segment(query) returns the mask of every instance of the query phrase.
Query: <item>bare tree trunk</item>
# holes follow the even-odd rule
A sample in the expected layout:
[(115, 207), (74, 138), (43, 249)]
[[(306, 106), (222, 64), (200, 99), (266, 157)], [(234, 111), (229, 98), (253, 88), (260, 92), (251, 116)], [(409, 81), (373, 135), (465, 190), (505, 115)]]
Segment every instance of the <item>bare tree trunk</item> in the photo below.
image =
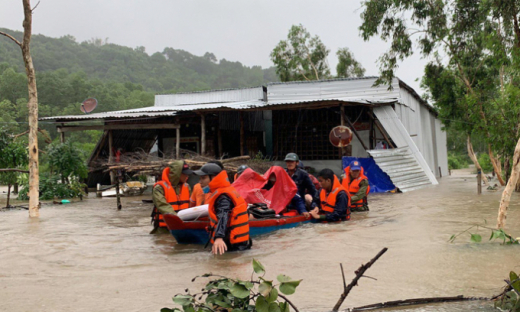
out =
[[(475, 165), (476, 169), (482, 171), (482, 168), (479, 163), (473, 149), (470, 136), (468, 134), (467, 141), (467, 145), (468, 155)], [(482, 173), (482, 178), (486, 186), (489, 183), (486, 176), (483, 174)]]
[(504, 164), (505, 180), (509, 180), (510, 172), (511, 172), (510, 163), (510, 156), (505, 156), (504, 159)]
[(29, 213), (30, 217), (39, 217), (39, 170), (38, 147), (38, 140), (37, 136), (38, 128), (38, 103), (36, 79), (32, 58), (30, 52), (30, 43), (32, 32), (32, 10), (30, 0), (23, 0), (24, 14), (25, 18), (23, 22), (24, 32), (22, 46), (22, 52), (25, 65), (28, 82), (28, 91), (29, 95), (28, 106), (29, 117), (28, 115), (29, 125), (29, 157)]
[(503, 192), (499, 208), (497, 222), (497, 228), (504, 228), (505, 226), (507, 214), (507, 210), (509, 206), (511, 195), (516, 186), (519, 179), (520, 173), (520, 139), (519, 139), (516, 146), (513, 157), (513, 163), (511, 175), (505, 188)]
[(494, 170), (501, 185), (502, 186), (506, 185), (505, 184), (505, 182), (503, 179), (501, 175), (501, 167), (496, 158), (495, 158), (490, 144), (488, 144), (488, 148), (490, 160), (493, 166)]

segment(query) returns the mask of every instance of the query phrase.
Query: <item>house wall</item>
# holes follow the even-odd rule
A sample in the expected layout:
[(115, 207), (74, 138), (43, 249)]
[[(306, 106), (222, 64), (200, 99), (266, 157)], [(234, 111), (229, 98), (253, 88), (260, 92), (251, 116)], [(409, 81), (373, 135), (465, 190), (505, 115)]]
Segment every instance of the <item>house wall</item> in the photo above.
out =
[[(431, 170), (436, 177), (440, 177), (440, 173), (444, 175), (448, 172), (447, 165), (447, 157), (446, 134), (441, 128), (440, 122), (432, 112), (415, 98), (408, 90), (401, 88), (400, 92), (402, 104), (395, 104), (395, 109), (396, 113), (426, 161)], [(439, 166), (442, 170), (439, 172)]]

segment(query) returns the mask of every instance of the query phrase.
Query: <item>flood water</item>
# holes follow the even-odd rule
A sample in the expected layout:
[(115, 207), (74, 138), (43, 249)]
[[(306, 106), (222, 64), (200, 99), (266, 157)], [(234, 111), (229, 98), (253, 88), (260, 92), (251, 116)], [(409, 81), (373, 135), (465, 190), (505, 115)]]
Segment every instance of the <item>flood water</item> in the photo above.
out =
[[(178, 245), (170, 235), (149, 235), (151, 204), (142, 204), (141, 197), (123, 198), (123, 211), (116, 211), (115, 199), (91, 197), (83, 202), (66, 205), (44, 205), (39, 220), (29, 220), (27, 210), (0, 211), (0, 311), (158, 311), (163, 307), (173, 307), (172, 296), (188, 287), (194, 290), (200, 289), (203, 281), (191, 283), (192, 277), (209, 272), (248, 279), (252, 274), (251, 262), (254, 257), (266, 266), (268, 278), (276, 279), (277, 273), (304, 280), (290, 300), (303, 311), (330, 311), (343, 291), (339, 263), (343, 263), (348, 283), (354, 276), (354, 271), (372, 258), (384, 247), (390, 248), (365, 274), (378, 280), (363, 278), (346, 299), (342, 308), (358, 306), (386, 301), (423, 297), (463, 295), (489, 297), (499, 292), (510, 270), (520, 271), (520, 246), (503, 246), (496, 242), (488, 242), (489, 230), (480, 230), (484, 241), (480, 244), (470, 243), (468, 234), (462, 236), (454, 243), (447, 242), (450, 236), (485, 220), (494, 227), (501, 193), (484, 190), (482, 195), (476, 196), (476, 179), (459, 174), (440, 179), (440, 185), (408, 193), (372, 195), (369, 200), (371, 212), (354, 214), (351, 221), (338, 224), (308, 224), (298, 228), (285, 230), (255, 239), (253, 249), (242, 253), (230, 253), (219, 257), (213, 256), (201, 246)], [(493, 311), (489, 302), (476, 301), (468, 303), (442, 304), (396, 309), (390, 311)], [(514, 194), (508, 215), (506, 231), (516, 237), (520, 237), (520, 207), (518, 194)]]

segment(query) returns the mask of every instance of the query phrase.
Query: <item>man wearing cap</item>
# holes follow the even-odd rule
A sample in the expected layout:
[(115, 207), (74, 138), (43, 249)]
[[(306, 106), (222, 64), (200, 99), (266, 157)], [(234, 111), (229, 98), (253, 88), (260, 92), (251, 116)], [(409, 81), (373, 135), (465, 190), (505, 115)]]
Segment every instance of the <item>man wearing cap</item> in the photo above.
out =
[(212, 163), (207, 163), (199, 170), (195, 171), (196, 175), (200, 176), (201, 182), (207, 183), (207, 186), (202, 190), (211, 193), (208, 203), (209, 207), (208, 210), (210, 222), (209, 230), (210, 240), (212, 244), (212, 253), (222, 255), (227, 251), (244, 250), (251, 248), (252, 243), (249, 237), (249, 219), (246, 202), (231, 185), (228, 178), (227, 172), (217, 165)]
[(162, 214), (170, 213), (174, 214), (178, 211), (184, 209), (189, 208), (190, 200), (190, 187), (186, 182), (189, 175), (193, 173), (193, 172), (185, 162), (180, 160), (174, 162), (163, 170), (162, 179), (154, 185), (152, 195), (154, 206), (152, 214), (152, 221), (154, 225), (154, 229), (161, 228), (166, 228), (166, 223), (164, 222)]
[[(190, 200), (190, 207), (194, 207), (203, 205), (208, 204), (209, 198), (211, 194), (209, 192), (206, 187), (209, 183), (209, 179), (203, 179), (201, 176), (199, 179), (199, 183), (195, 184), (193, 187), (192, 194)], [(216, 160), (212, 160), (207, 163), (212, 163), (218, 165), (223, 171), (224, 167), (223, 165), (220, 161)]]
[[(305, 204), (309, 210), (317, 208), (318, 199), (316, 189), (309, 176), (308, 173), (298, 167), (299, 163), (299, 158), (297, 154), (293, 153), (286, 154), (285, 161), (287, 166), (286, 171), (295, 183), (298, 189), (298, 194), (305, 202)], [(303, 213), (307, 216), (308, 216), (308, 213)]]
[(234, 176), (234, 181), (236, 181), (241, 174), (247, 169), (250, 167), (247, 165), (242, 165), (238, 167), (237, 172)]
[(364, 169), (357, 160), (353, 160), (349, 166), (345, 168), (345, 175), (343, 179), (342, 184), (345, 189), (349, 191), (350, 195), (350, 205), (351, 211), (368, 211), (367, 197), (370, 190), (368, 179), (364, 174)]

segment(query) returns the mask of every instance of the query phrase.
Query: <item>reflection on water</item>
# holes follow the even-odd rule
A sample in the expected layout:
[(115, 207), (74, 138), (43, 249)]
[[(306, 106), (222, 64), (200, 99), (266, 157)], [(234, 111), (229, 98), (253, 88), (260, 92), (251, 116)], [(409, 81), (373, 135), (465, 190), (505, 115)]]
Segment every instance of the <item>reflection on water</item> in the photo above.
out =
[[(344, 303), (344, 308), (386, 301), (421, 297), (465, 295), (487, 297), (499, 292), (510, 269), (520, 271), (520, 247), (484, 242), (478, 245), (469, 243), (469, 236), (462, 236), (454, 244), (446, 243), (450, 236), (484, 220), (494, 226), (501, 193), (484, 191), (483, 195), (477, 196), (474, 178), (452, 176), (443, 178), (439, 186), (403, 194), (384, 194), (370, 196), (370, 212), (353, 214), (351, 221), (338, 224), (308, 224), (257, 238), (251, 251), (240, 253), (231, 253), (215, 258), (203, 246), (179, 245), (168, 235), (150, 235), (150, 204), (143, 204), (138, 197), (123, 199), (123, 211), (116, 211), (115, 199), (99, 199), (92, 197), (83, 202), (67, 205), (43, 206), (40, 220), (28, 220), (27, 211), (0, 211), (0, 311), (158, 311), (165, 306), (172, 306), (171, 297), (188, 287), (196, 289), (203, 285), (204, 279), (191, 283), (192, 277), (209, 272), (245, 278), (250, 278), (252, 258), (259, 259), (267, 269), (267, 278), (274, 278), (281, 273), (304, 280), (291, 300), (304, 311), (330, 311), (343, 289), (339, 263), (343, 263), (348, 281), (353, 278), (355, 270), (385, 247), (390, 249), (366, 274), (378, 280), (362, 279)], [(491, 304), (477, 301), (466, 303), (438, 304), (419, 307), (392, 309), (392, 311), (492, 311)], [(511, 202), (506, 231), (520, 237), (520, 204), (516, 193)], [(484, 240), (490, 233), (481, 229)]]

